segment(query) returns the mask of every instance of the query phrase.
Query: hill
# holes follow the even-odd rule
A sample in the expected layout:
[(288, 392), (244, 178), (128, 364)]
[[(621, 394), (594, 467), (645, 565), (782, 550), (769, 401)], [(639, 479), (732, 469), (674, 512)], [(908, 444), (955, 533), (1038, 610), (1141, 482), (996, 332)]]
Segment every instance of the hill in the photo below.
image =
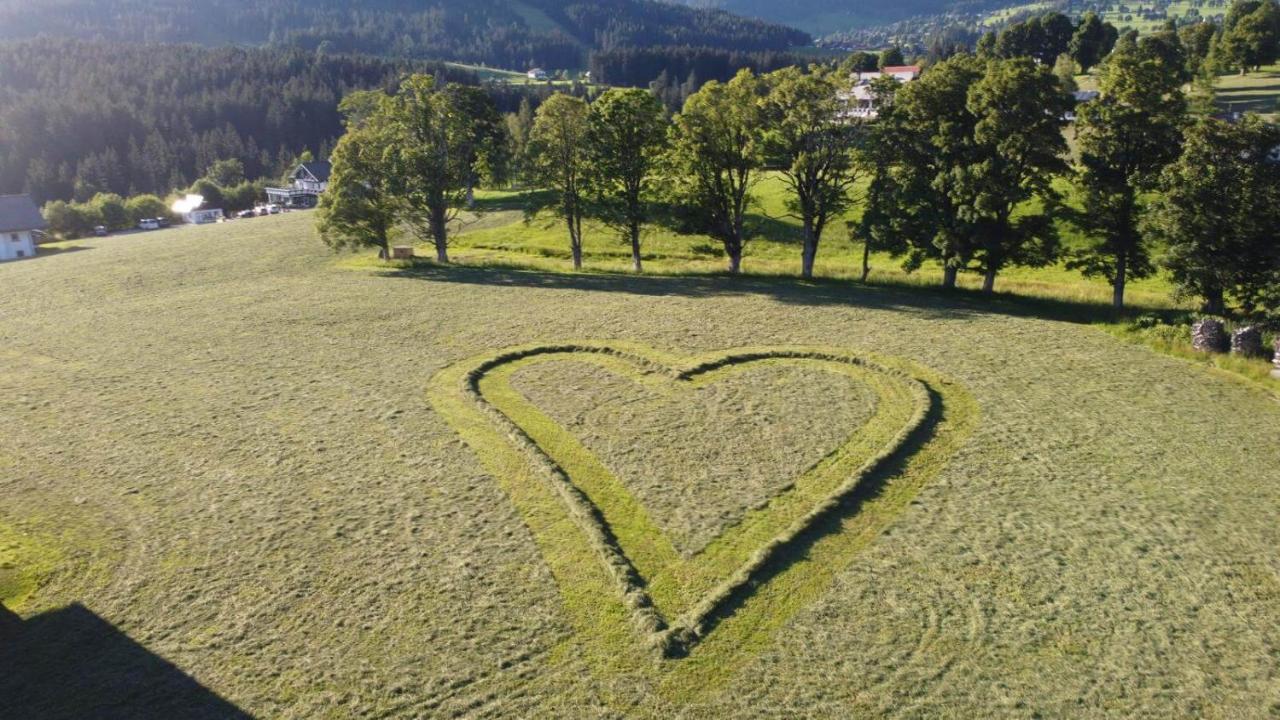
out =
[(891, 24), (914, 17), (941, 15), (951, 13), (970, 13), (1002, 7), (1011, 4), (1010, 0), (906, 0), (890, 3), (859, 0), (683, 0), (692, 7), (714, 7), (734, 13), (797, 27), (819, 38), (842, 33), (852, 29)]
[(323, 155), (343, 129), (337, 103), (351, 90), (393, 87), (405, 72), (429, 72), (444, 81), (479, 82), (474, 72), (440, 63), (343, 55), (319, 55), (289, 48), (208, 48), (190, 45), (157, 45), (44, 38), (31, 41), (0, 43), (0, 193), (30, 192), (41, 202), (54, 199), (87, 198), (98, 192), (165, 194), (195, 181), (216, 159), (240, 159), (248, 177), (279, 176), (304, 149)]
[(52, 0), (35, 4), (25, 0), (0, 0), (0, 39), (20, 39), (43, 35), (135, 42), (261, 45), (270, 44), (324, 52), (352, 52), (408, 58), (461, 61), (524, 71), (533, 65), (559, 69), (586, 67), (589, 51), (620, 47), (689, 46), (751, 51), (779, 51), (809, 43), (809, 37), (798, 30), (713, 9), (699, 9), (648, 0), (364, 0), (355, 3), (344, 0), (262, 0), (248, 4), (237, 0)]

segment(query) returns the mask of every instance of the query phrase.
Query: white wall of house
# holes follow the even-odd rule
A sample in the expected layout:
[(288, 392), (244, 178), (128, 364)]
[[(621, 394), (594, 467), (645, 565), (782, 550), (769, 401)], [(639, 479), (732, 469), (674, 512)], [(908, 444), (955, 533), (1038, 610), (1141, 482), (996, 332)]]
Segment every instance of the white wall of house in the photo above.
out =
[(4, 261), (35, 256), (36, 252), (33, 234), (29, 231), (14, 231), (10, 232), (0, 233), (0, 261)]

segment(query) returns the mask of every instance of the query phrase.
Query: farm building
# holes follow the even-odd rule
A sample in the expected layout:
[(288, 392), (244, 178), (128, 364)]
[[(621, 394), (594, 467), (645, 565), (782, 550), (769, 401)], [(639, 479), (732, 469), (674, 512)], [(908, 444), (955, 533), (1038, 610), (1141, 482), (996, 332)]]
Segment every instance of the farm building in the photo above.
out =
[(10, 260), (36, 256), (36, 233), (47, 227), (46, 223), (34, 201), (27, 195), (0, 196), (0, 261)]
[(290, 176), (291, 186), (283, 188), (266, 188), (268, 202), (291, 208), (309, 208), (318, 205), (319, 196), (326, 190), (331, 172), (331, 165), (328, 161), (301, 163)]

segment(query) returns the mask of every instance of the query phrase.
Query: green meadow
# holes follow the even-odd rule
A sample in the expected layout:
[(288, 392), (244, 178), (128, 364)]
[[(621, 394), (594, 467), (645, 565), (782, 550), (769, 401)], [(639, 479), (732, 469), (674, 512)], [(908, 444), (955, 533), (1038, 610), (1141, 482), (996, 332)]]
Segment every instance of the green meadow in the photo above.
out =
[[(822, 246), (818, 280), (798, 281), (799, 251), (776, 178), (767, 180), (741, 277), (727, 277), (709, 241), (655, 230), (645, 239), (647, 275), (631, 276), (625, 246), (601, 228), (588, 232), (586, 271), (570, 273), (565, 233), (549, 218), (524, 219), (518, 195), (487, 193), (454, 241), (452, 266), (331, 254), (316, 236), (312, 212), (58, 244), (34, 259), (0, 265), (0, 599), (14, 617), (1, 624), (0, 707), (9, 717), (226, 717), (228, 707), (262, 718), (437, 717), (1265, 717), (1280, 706), (1280, 569), (1274, 551), (1280, 543), (1280, 401), (1262, 363), (1187, 357), (1176, 337), (1148, 338), (1105, 310), (1109, 289), (1058, 267), (1009, 270), (993, 296), (935, 290), (936, 267), (907, 276), (893, 259), (874, 253), (870, 283), (856, 283), (862, 248), (836, 227)], [(1182, 311), (1158, 277), (1133, 286), (1134, 315)], [(92, 633), (56, 621), (77, 607), (102, 620)]]

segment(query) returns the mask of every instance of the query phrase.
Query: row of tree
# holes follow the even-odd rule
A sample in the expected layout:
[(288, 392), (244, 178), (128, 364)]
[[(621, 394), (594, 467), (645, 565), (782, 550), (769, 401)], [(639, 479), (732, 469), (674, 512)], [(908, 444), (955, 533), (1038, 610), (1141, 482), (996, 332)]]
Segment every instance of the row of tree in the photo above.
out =
[[(739, 272), (751, 229), (756, 185), (766, 172), (778, 172), (789, 187), (787, 207), (801, 229), (801, 273), (811, 277), (823, 236), (859, 204), (862, 218), (849, 228), (864, 245), (864, 277), (869, 253), (880, 250), (902, 257), (908, 270), (933, 260), (943, 265), (945, 285), (953, 286), (960, 271), (979, 271), (989, 292), (1001, 270), (1013, 265), (1040, 266), (1059, 261), (1110, 281), (1120, 307), (1128, 280), (1153, 274), (1158, 253), (1180, 287), (1203, 298), (1208, 310), (1222, 312), (1231, 301), (1248, 313), (1280, 308), (1280, 247), (1274, 237), (1280, 222), (1280, 166), (1269, 155), (1280, 143), (1276, 128), (1252, 119), (1235, 125), (1207, 118), (1190, 123), (1181, 87), (1184, 68), (1168, 56), (1167, 38), (1143, 38), (1128, 34), (1099, 68), (1101, 97), (1076, 108), (1079, 161), (1071, 167), (1063, 130), (1073, 100), (1050, 69), (1028, 57), (1004, 59), (959, 55), (930, 68), (920, 80), (907, 84), (884, 78), (873, 85), (882, 113), (874, 123), (849, 118), (844, 72), (827, 67), (788, 68), (761, 76), (744, 70), (727, 82), (709, 81), (669, 121), (653, 93), (613, 89), (593, 101), (556, 94), (521, 121), (502, 124), (482, 95), (420, 77), (406, 82), (399, 94), (363, 93), (345, 103), (349, 129), (337, 148), (331, 192), (322, 200), (320, 228), (334, 246), (373, 244), (385, 255), (391, 230), (403, 222), (434, 244), (439, 261), (448, 261), (449, 221), (467, 205), (472, 188), (506, 162), (518, 168), (545, 208), (563, 221), (575, 267), (582, 265), (584, 221), (594, 219), (615, 230), (631, 247), (635, 271), (641, 270), (643, 228), (656, 221), (718, 240), (734, 273)], [(1063, 249), (1058, 230), (1066, 222), (1084, 230), (1085, 244)], [(1059, 195), (1059, 177), (1079, 189), (1073, 203)]]

